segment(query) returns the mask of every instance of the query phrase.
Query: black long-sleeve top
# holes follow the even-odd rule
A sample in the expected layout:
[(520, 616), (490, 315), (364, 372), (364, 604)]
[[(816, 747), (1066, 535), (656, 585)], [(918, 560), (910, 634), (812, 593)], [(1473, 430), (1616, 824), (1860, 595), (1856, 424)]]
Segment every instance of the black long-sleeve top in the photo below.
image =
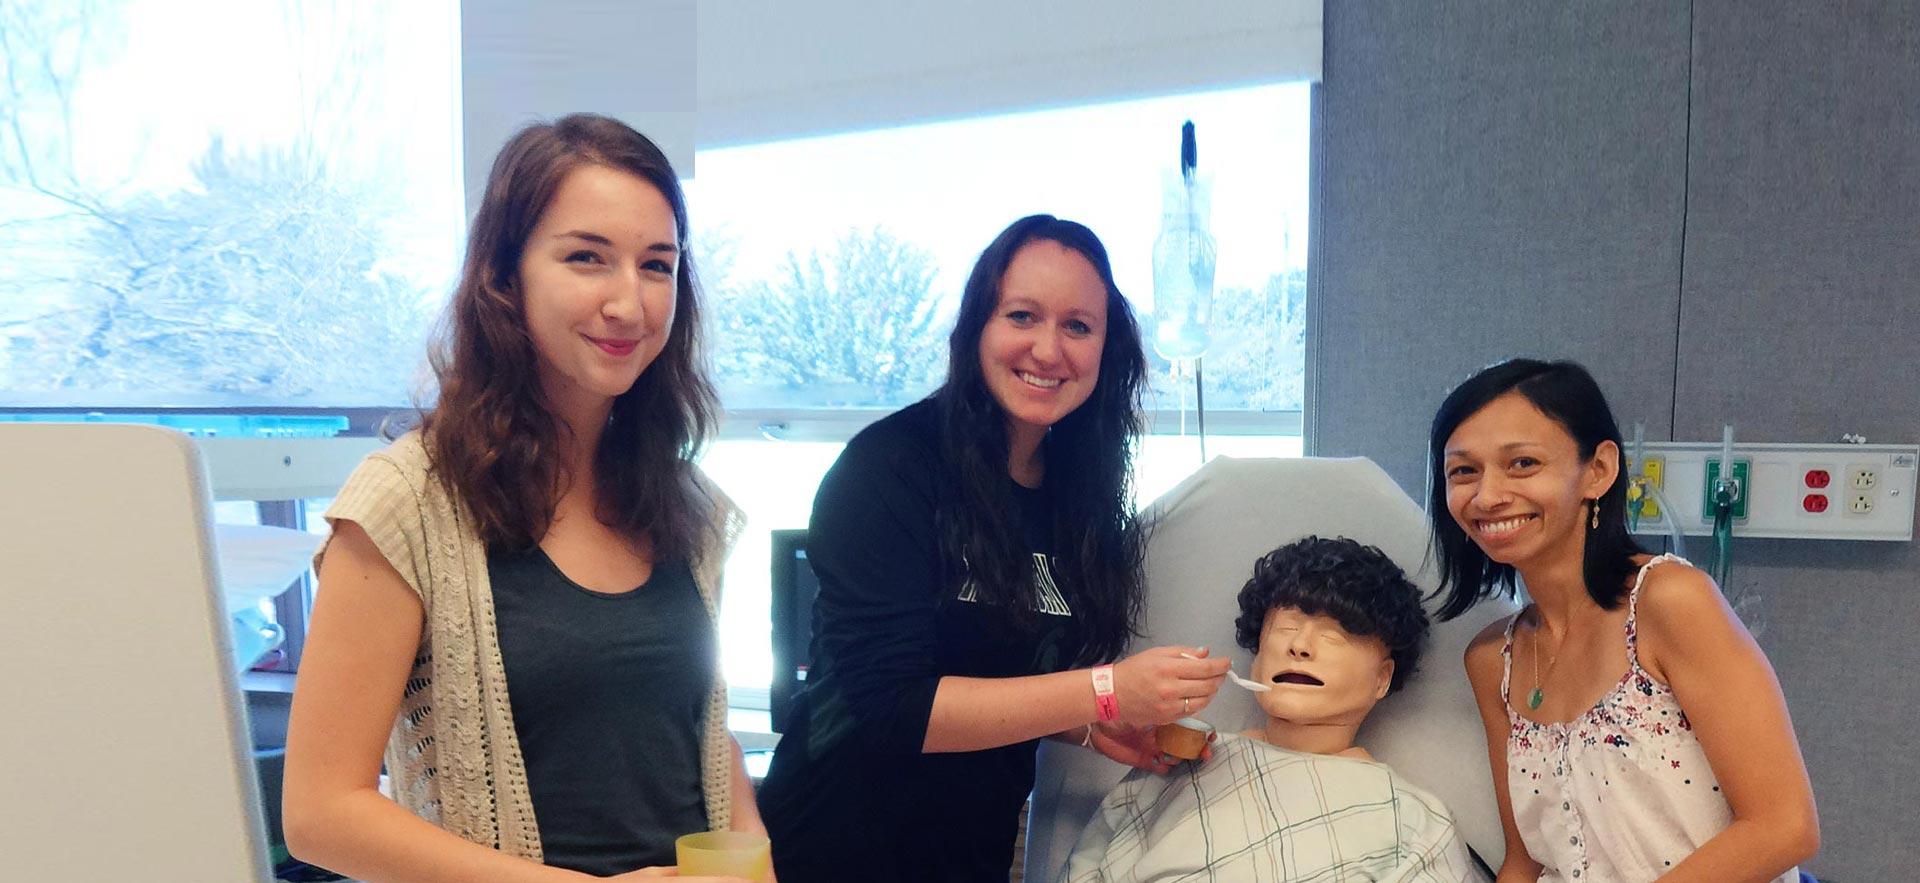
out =
[(819, 486), (809, 530), (808, 557), (821, 583), (813, 618), (812, 668), (758, 800), (773, 841), (775, 867), (784, 883), (833, 880), (964, 881), (1007, 880), (1019, 811), (1033, 785), (1036, 740), (977, 752), (926, 754), (921, 751), (940, 677), (1011, 677), (1062, 671), (1078, 654), (1082, 637), (1072, 610), (1073, 591), (1055, 582), (1049, 560), (1053, 512), (1046, 493), (1009, 483), (1028, 552), (1035, 557), (1037, 624), (1025, 629), (973, 599), (969, 586), (943, 570), (934, 513), (943, 500), (938, 418), (931, 402), (921, 402), (875, 423), (852, 440)]

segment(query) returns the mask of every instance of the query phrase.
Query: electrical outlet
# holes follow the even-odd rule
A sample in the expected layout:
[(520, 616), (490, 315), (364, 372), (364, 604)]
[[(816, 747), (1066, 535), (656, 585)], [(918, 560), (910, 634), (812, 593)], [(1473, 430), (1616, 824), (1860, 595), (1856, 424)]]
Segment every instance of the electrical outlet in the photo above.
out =
[(1871, 491), (1878, 485), (1878, 471), (1871, 466), (1859, 465), (1853, 465), (1848, 467), (1847, 479), (1848, 487), (1855, 491)]
[[(1736, 521), (1745, 520), (1748, 516), (1748, 502), (1752, 495), (1752, 486), (1750, 482), (1751, 460), (1736, 457), (1733, 463), (1732, 476), (1736, 486), (1736, 495), (1732, 506), (1733, 516)], [(1721, 464), (1719, 458), (1710, 458), (1706, 460), (1705, 481), (1702, 494), (1702, 519), (1711, 524), (1715, 517), (1714, 489), (1720, 475)]]
[(1872, 515), (1875, 505), (1872, 495), (1864, 492), (1855, 492), (1849, 499), (1846, 512), (1851, 515)]

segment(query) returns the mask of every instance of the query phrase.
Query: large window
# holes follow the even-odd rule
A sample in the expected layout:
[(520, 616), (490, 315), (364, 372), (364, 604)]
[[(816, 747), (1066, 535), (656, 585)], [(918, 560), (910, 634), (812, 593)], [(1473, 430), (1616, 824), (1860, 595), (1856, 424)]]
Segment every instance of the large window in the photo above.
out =
[[(324, 0), (205, 0), (188, 10), (169, 0), (10, 0), (0, 4), (0, 408), (306, 410), (350, 413), (359, 432), (422, 392), (424, 343), (458, 270), (463, 229), (458, 0), (344, 4)], [(1201, 169), (1212, 181), (1210, 228), (1218, 247), (1211, 345), (1204, 356), (1209, 455), (1298, 456), (1307, 227), (1308, 85), (1284, 84), (1032, 112), (702, 151), (689, 192), (695, 249), (709, 296), (712, 351), (729, 420), (704, 464), (753, 519), (730, 565), (723, 623), (728, 679), (751, 692), (769, 677), (767, 531), (805, 525), (816, 483), (855, 430), (930, 391), (944, 372), (944, 340), (971, 262), (996, 232), (1017, 216), (1042, 211), (1088, 223), (1104, 240), (1149, 341), (1158, 325), (1150, 254), (1161, 222), (1163, 178), (1177, 161), (1181, 123), (1196, 123)], [(1193, 378), (1151, 352), (1153, 432), (1139, 451), (1138, 496), (1150, 501), (1200, 464)], [(318, 527), (312, 505), (221, 506), (220, 517)], [(296, 591), (276, 611), (296, 635), (306, 598)]]
[[(767, 631), (768, 530), (805, 526), (814, 488), (847, 437), (874, 418), (926, 395), (945, 373), (945, 340), (966, 276), (979, 252), (1009, 221), (1041, 211), (1087, 223), (1108, 245), (1119, 286), (1133, 304), (1150, 342), (1156, 325), (1151, 252), (1161, 224), (1163, 176), (1178, 163), (1182, 122), (1195, 122), (1200, 166), (1214, 184), (1210, 225), (1218, 255), (1210, 344), (1203, 359), (1210, 456), (1298, 456), (1302, 384), (1307, 215), (1308, 87), (1304, 82), (1008, 115), (699, 152), (697, 177), (688, 183), (696, 256), (708, 291), (718, 378), (730, 417), (726, 436), (703, 465), (749, 513), (753, 527), (730, 561), (726, 610), (727, 674), (734, 686), (764, 686), (771, 668)], [(1139, 453), (1136, 483), (1143, 503), (1171, 487), (1200, 464), (1193, 378), (1151, 351), (1153, 432)]]
[[(688, 183), (698, 255), (718, 321), (715, 339), (723, 391), (730, 409), (894, 407), (915, 400), (939, 380), (945, 333), (972, 261), (995, 233), (1018, 216), (1041, 211), (1087, 223), (1108, 244), (1120, 288), (1133, 301), (1151, 339), (1155, 321), (1151, 253), (1161, 220), (1162, 174), (1178, 162), (1181, 123), (1196, 122), (1201, 170), (1213, 176), (1212, 230), (1218, 245), (1213, 345), (1208, 352), (1210, 408), (1298, 411), (1301, 401), (1301, 336), (1306, 264), (1308, 85), (1291, 84), (1012, 115), (701, 152), (698, 178)], [(1156, 386), (1156, 407), (1177, 409), (1182, 390), (1164, 380)], [(1153, 355), (1162, 377), (1170, 366)]]
[(0, 7), (0, 406), (393, 406), (408, 403), (426, 329), (457, 271), (461, 226), (457, 2), (448, 0), (384, 4), (297, 0), (211, 0), (186, 6), (169, 0), (9, 0)]

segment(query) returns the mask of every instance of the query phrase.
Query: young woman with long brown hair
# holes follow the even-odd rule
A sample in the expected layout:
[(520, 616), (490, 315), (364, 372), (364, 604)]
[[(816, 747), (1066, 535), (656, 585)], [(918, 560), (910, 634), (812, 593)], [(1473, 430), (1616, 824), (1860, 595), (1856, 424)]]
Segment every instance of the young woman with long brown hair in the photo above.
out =
[[(646, 137), (607, 117), (576, 115), (520, 131), (495, 160), (470, 237), (443, 344), (433, 358), (440, 394), (420, 426), (362, 463), (326, 513), (335, 531), (318, 559), (320, 585), (292, 711), (285, 785), (285, 821), (290, 849), (305, 860), (369, 881), (558, 881), (661, 875), (678, 835), (708, 828), (762, 830), (738, 751), (727, 732), (715, 637), (720, 568), (740, 522), (738, 512), (692, 463), (714, 424), (715, 396), (699, 362), (700, 312), (682, 192), (668, 161)], [(393, 798), (378, 789), (383, 755)]]

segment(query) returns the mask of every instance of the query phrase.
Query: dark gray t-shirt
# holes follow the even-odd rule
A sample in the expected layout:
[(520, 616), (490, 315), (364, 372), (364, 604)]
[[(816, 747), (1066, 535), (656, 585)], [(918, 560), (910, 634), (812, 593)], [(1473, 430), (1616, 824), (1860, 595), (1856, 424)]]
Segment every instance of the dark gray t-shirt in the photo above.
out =
[(600, 876), (674, 863), (674, 841), (679, 835), (707, 829), (700, 762), (703, 714), (717, 665), (714, 630), (685, 561), (659, 561), (647, 583), (630, 592), (611, 594), (590, 591), (569, 580), (540, 548), (527, 551), (490, 553), (488, 563), (511, 708), (527, 771), (529, 789), (547, 864)]

